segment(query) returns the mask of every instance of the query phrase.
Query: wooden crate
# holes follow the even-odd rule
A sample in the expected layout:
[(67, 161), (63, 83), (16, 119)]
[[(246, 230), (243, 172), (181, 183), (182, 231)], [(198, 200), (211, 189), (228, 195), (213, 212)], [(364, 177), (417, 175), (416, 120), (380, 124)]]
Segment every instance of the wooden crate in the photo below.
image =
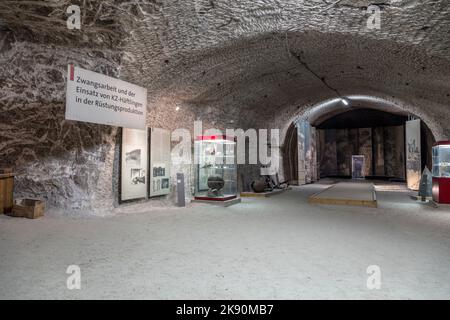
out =
[(18, 217), (24, 217), (30, 219), (35, 219), (43, 216), (45, 209), (45, 202), (41, 200), (29, 199), (20, 199), (14, 201), (13, 210), (11, 216)]

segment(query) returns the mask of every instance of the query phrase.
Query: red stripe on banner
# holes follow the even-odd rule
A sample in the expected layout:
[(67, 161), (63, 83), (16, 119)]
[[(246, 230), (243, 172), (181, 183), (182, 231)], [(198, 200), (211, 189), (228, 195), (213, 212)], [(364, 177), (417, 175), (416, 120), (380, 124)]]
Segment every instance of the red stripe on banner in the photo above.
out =
[(74, 65), (70, 65), (70, 81), (74, 81)]
[(236, 138), (223, 135), (215, 135), (211, 136), (197, 136), (196, 140), (202, 141), (205, 140), (220, 140), (235, 141), (235, 139)]

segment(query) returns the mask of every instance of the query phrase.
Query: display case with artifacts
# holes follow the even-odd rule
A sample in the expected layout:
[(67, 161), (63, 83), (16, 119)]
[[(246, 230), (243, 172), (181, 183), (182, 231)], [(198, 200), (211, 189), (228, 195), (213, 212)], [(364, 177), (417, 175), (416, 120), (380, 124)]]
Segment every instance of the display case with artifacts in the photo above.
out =
[(439, 203), (450, 204), (450, 141), (442, 141), (435, 144), (432, 151), (433, 169), (433, 200)]
[(216, 201), (227, 201), (237, 198), (237, 180), (236, 149), (236, 143), (234, 138), (225, 136), (200, 136), (196, 139), (194, 148), (195, 158), (195, 200)]

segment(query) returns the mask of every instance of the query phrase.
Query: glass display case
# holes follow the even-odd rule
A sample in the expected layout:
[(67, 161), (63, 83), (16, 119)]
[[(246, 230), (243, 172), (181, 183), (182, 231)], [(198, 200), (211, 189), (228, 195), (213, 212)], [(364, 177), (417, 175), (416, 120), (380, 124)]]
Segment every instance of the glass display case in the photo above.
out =
[(432, 154), (433, 152), (433, 176), (436, 177), (442, 178), (443, 177), (450, 178), (450, 144), (448, 145), (436, 145), (433, 149)]
[(433, 148), (432, 152), (433, 168), (433, 198), (435, 202), (441, 203), (445, 203), (450, 204), (450, 141), (442, 141), (437, 143)]
[(237, 176), (236, 153), (236, 143), (234, 138), (223, 136), (200, 136), (196, 138), (194, 147), (195, 165), (195, 199), (209, 201), (225, 201), (237, 198)]

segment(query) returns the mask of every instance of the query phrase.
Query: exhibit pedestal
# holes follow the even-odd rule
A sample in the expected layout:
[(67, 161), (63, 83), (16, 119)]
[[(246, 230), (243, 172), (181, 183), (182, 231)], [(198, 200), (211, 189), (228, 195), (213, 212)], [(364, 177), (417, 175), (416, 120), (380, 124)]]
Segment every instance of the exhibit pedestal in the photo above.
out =
[(222, 201), (216, 201), (208, 200), (196, 199), (196, 198), (191, 201), (193, 203), (197, 203), (210, 204), (218, 206), (227, 207), (236, 204), (241, 203), (241, 198), (235, 198), (230, 200)]
[(289, 187), (288, 188), (282, 189), (274, 189), (273, 191), (257, 193), (258, 192), (242, 192), (240, 193), (241, 197), (254, 198), (266, 198), (283, 193), (288, 190), (290, 190), (293, 188)]
[(238, 196), (232, 195), (228, 196), (224, 195), (226, 196), (217, 197), (213, 197), (203, 196), (205, 197), (199, 196), (197, 196), (193, 199), (195, 200), (208, 201), (219, 202), (223, 202), (235, 199)]

